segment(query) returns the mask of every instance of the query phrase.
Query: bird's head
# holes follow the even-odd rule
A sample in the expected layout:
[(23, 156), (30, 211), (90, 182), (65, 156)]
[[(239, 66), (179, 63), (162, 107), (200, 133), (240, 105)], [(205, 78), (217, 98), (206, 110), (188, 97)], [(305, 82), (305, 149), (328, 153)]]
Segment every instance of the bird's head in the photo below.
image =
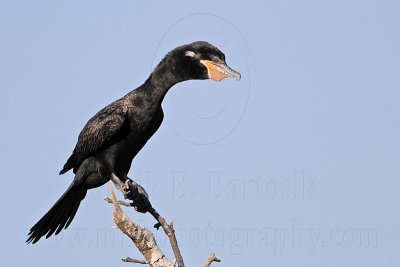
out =
[(220, 81), (225, 78), (230, 77), (240, 80), (241, 77), (240, 73), (229, 67), (225, 61), (225, 55), (216, 47), (206, 42), (200, 41), (178, 47), (167, 54), (165, 60), (169, 61), (167, 65), (172, 66), (174, 74), (182, 80), (207, 79), (211, 79), (216, 81)]

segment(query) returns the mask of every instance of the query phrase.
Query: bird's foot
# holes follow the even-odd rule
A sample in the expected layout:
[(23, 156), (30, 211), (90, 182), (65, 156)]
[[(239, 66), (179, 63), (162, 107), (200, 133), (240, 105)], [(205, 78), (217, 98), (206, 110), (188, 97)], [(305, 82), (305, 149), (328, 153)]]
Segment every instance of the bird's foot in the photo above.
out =
[(143, 187), (139, 184), (128, 178), (123, 185), (120, 191), (124, 194), (124, 198), (132, 201), (131, 206), (132, 206), (136, 209), (135, 210), (139, 212), (144, 213), (148, 212), (149, 210), (152, 206), (149, 200), (148, 194), (147, 193)]

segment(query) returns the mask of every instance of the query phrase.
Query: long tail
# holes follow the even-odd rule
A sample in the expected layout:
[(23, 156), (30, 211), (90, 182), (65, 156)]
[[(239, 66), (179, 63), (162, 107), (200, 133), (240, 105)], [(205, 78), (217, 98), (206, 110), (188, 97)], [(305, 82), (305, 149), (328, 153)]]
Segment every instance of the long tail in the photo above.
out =
[(86, 188), (81, 188), (81, 186), (71, 186), (42, 218), (31, 228), (26, 241), (28, 244), (32, 242), (33, 244), (40, 240), (42, 236), (46, 235), (46, 239), (54, 233), (57, 235), (63, 229), (68, 227), (72, 221), (76, 213), (81, 202), (85, 197), (87, 192)]

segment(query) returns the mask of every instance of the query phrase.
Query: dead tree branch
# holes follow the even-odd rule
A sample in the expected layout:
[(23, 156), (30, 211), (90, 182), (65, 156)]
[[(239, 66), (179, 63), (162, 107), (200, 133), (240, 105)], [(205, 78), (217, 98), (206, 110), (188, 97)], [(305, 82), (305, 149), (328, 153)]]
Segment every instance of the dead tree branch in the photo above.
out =
[[(179, 267), (183, 267), (185, 266), (180, 252), (172, 222), (169, 225), (165, 220), (152, 206), (148, 211), (158, 222), (154, 227), (158, 229), (161, 226), (168, 237), (175, 257), (174, 261), (169, 261), (158, 246), (153, 234), (148, 230), (133, 222), (122, 210), (120, 206), (121, 205), (129, 207), (133, 207), (131, 203), (117, 200), (111, 182), (109, 185), (110, 188), (111, 198), (105, 197), (106, 201), (114, 205), (113, 220), (119, 229), (132, 240), (141, 253), (145, 258), (145, 260), (139, 260), (128, 257), (121, 260), (125, 262), (143, 264), (148, 264), (153, 267), (163, 266), (168, 267), (173, 267), (176, 263)], [(212, 253), (206, 262), (205, 267), (209, 267), (212, 262), (220, 262), (221, 260), (216, 257), (214, 253)], [(125, 186), (129, 186), (129, 184), (125, 182)]]
[(221, 260), (217, 258), (215, 254), (213, 253), (211, 253), (211, 254), (207, 261), (205, 265), (205, 267), (209, 267), (210, 266), (212, 262), (221, 262)]
[(129, 257), (126, 258), (121, 260), (124, 262), (134, 263), (141, 264), (150, 264), (147, 261), (143, 260), (134, 259)]
[(185, 267), (184, 263), (183, 258), (180, 251), (175, 234), (175, 231), (173, 227), (173, 222), (169, 223), (171, 224), (166, 223), (165, 219), (152, 207), (149, 211), (157, 221), (162, 227), (165, 233), (168, 237), (176, 260), (178, 265), (178, 267)]
[(111, 197), (114, 207), (113, 216), (114, 214), (113, 220), (119, 229), (132, 240), (143, 256), (145, 257), (146, 263), (153, 267), (160, 267), (162, 266), (173, 267), (172, 262), (167, 259), (157, 244), (153, 234), (148, 230), (142, 227), (135, 223), (128, 217), (125, 214), (120, 207), (116, 199), (114, 191), (110, 183), (110, 189)]
[[(183, 259), (178, 245), (173, 226), (173, 221), (169, 225), (162, 216), (158, 213), (156, 209), (153, 208), (148, 198), (147, 200), (149, 204), (148, 212), (155, 218), (158, 223), (154, 227), (158, 229), (161, 226), (168, 237), (176, 260), (178, 267), (185, 267)], [(142, 189), (141, 191), (145, 192), (144, 187), (143, 189), (139, 184), (135, 183), (133, 184), (132, 180), (128, 178), (124, 183), (114, 174), (112, 174), (111, 179), (117, 188), (123, 192), (130, 192), (132, 199), (138, 199), (139, 192), (138, 188)], [(119, 201), (118, 203), (125, 206), (133, 206), (132, 204), (125, 202)], [(110, 202), (110, 199), (105, 198), (106, 201)]]
[[(131, 207), (132, 207), (131, 203), (123, 201), (117, 200), (117, 203), (122, 206)], [(110, 198), (109, 197), (105, 197), (104, 200), (109, 203), (112, 204), (113, 204), (113, 200)]]

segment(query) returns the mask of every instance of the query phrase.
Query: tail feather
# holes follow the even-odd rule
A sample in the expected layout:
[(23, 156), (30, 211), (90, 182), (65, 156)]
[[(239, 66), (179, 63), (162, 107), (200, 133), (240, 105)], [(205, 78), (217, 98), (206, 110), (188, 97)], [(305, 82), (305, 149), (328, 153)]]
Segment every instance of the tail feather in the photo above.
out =
[(80, 201), (79, 203), (77, 202), (73, 208), (72, 208), (69, 216), (64, 216), (62, 219), (63, 223), (61, 224), (60, 224), (55, 233), (55, 235), (58, 235), (63, 229), (67, 229), (69, 225), (72, 221), (75, 216), (80, 204)]
[(30, 230), (28, 239), (26, 241), (28, 244), (31, 243), (33, 244), (39, 241), (41, 237), (45, 236), (45, 234), (48, 239), (55, 231), (55, 235), (59, 234), (62, 229), (66, 229), (72, 221), (79, 207), (80, 203), (84, 198), (86, 196), (87, 190), (78, 186), (73, 186), (68, 189), (52, 207)]

